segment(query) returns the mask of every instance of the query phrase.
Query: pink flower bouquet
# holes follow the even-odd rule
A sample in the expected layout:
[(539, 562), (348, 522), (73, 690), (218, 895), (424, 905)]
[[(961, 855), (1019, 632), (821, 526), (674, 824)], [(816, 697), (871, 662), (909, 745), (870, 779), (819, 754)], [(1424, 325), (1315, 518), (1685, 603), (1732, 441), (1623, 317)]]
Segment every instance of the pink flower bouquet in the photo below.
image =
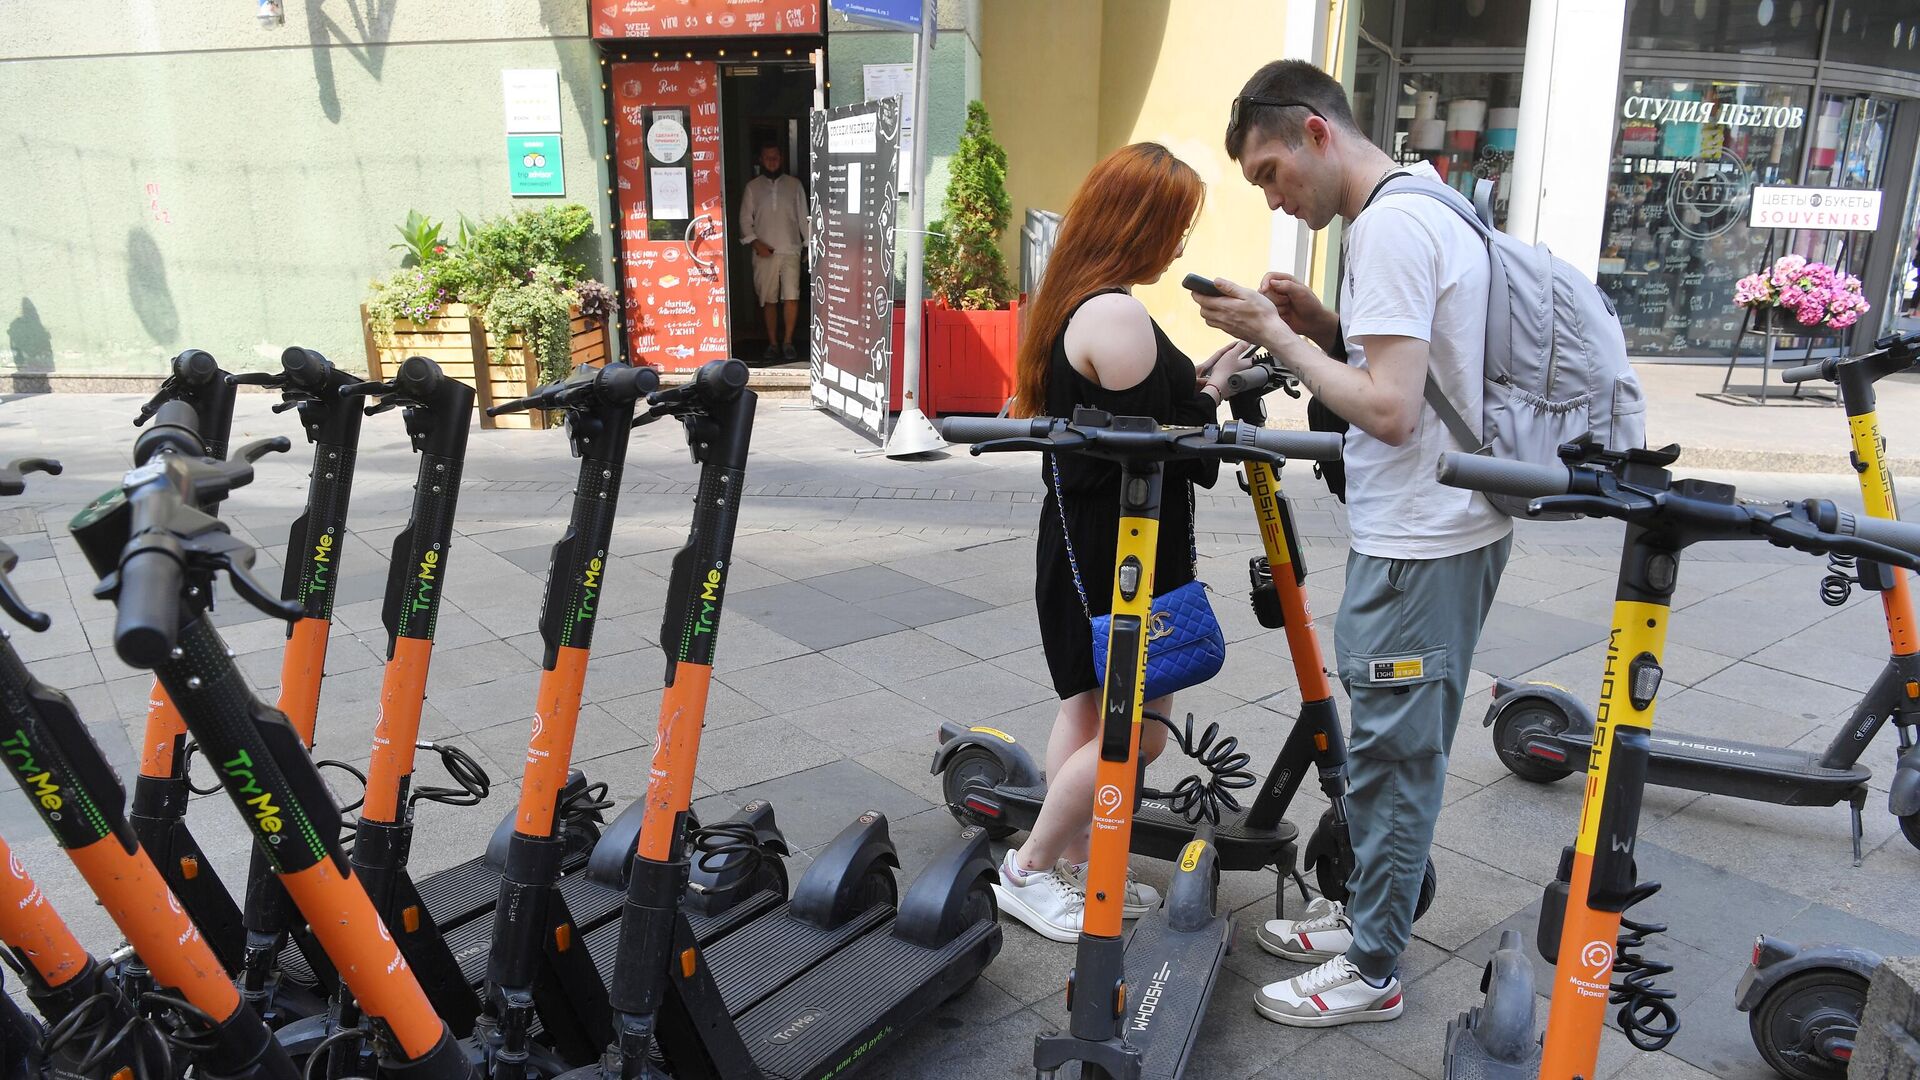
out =
[(1830, 265), (1790, 254), (1777, 259), (1771, 267), (1740, 279), (1735, 283), (1733, 300), (1739, 306), (1757, 309), (1777, 307), (1790, 310), (1797, 322), (1804, 326), (1841, 330), (1852, 326), (1870, 307), (1861, 292), (1861, 283), (1858, 277), (1840, 272)]

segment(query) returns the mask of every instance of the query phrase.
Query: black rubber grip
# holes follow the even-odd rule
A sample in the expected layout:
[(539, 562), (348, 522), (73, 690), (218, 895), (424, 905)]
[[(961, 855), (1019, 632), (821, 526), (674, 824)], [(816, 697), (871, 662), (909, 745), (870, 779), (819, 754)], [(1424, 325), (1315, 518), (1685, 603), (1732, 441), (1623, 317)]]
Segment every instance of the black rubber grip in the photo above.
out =
[(284, 349), (281, 359), (283, 370), (291, 383), (309, 391), (316, 391), (323, 386), (333, 366), (317, 351), (295, 346)]
[(604, 404), (624, 404), (636, 401), (658, 388), (658, 373), (653, 367), (609, 366), (595, 381), (594, 392), (597, 399)]
[(1837, 532), (1894, 548), (1920, 559), (1920, 524), (1843, 512), (1839, 516)]
[(956, 417), (944, 417), (940, 422), (941, 435), (947, 442), (974, 443), (1011, 438), (1043, 437), (1053, 421), (1046, 418)]
[(221, 375), (216, 359), (208, 352), (198, 349), (187, 349), (174, 358), (173, 366), (175, 374), (184, 383), (191, 386), (208, 386)]
[(1528, 498), (1538, 498), (1568, 493), (1572, 474), (1567, 466), (1559, 464), (1548, 465), (1453, 452), (1442, 455), (1438, 462), (1437, 477), (1441, 484), (1489, 493)]
[[(1344, 439), (1341, 433), (1267, 429), (1243, 425), (1237, 429), (1239, 441), (1259, 449), (1278, 453), (1288, 458), (1321, 462), (1336, 461), (1341, 458)], [(1249, 431), (1253, 433), (1251, 439), (1246, 438)]]
[(1256, 365), (1230, 375), (1227, 381), (1227, 391), (1229, 396), (1234, 396), (1251, 391), (1258, 392), (1267, 386), (1273, 373), (1271, 368), (1263, 365)]
[(394, 380), (395, 391), (401, 396), (412, 400), (423, 401), (430, 397), (446, 377), (438, 365), (428, 358), (420, 356), (411, 356), (401, 362)]
[(149, 548), (135, 553), (126, 559), (119, 571), (121, 577), (114, 636), (116, 652), (129, 665), (139, 668), (151, 668), (166, 659), (175, 642), (178, 630), (183, 573), (181, 563), (167, 551)]
[(1828, 369), (1830, 361), (1823, 361), (1796, 366), (1788, 369), (1781, 373), (1782, 383), (1794, 384), (1812, 381), (1830, 379), (1832, 376)]

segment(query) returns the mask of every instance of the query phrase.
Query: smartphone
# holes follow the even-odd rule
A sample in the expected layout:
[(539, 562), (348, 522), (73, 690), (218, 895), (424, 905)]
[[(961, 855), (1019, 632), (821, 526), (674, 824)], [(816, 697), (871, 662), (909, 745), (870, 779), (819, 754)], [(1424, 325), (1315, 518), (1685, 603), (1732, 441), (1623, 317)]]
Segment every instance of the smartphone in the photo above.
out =
[(1220, 297), (1226, 295), (1214, 285), (1213, 280), (1194, 273), (1187, 273), (1181, 283), (1183, 287), (1197, 294), (1213, 297)]

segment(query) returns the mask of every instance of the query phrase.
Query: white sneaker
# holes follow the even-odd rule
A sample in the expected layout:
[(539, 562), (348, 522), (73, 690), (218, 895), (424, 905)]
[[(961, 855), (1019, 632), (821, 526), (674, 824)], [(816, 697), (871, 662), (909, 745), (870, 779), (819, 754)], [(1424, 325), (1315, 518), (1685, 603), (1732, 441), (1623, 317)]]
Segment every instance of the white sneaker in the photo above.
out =
[[(1125, 894), (1123, 900), (1123, 919), (1139, 919), (1159, 906), (1162, 898), (1158, 890), (1136, 879), (1133, 870), (1129, 867), (1127, 873)], [(1084, 897), (1086, 893), (1086, 864), (1063, 863), (1057, 869)]]
[(1083, 926), (1084, 894), (1064, 876), (1065, 863), (1060, 861), (1051, 871), (1025, 871), (1018, 866), (1016, 852), (1009, 850), (999, 869), (999, 879), (993, 886), (1000, 909), (1050, 940), (1071, 944), (1078, 940)]
[(1300, 1027), (1327, 1027), (1359, 1022), (1381, 1022), (1399, 1017), (1403, 1009), (1402, 991), (1398, 978), (1390, 978), (1384, 987), (1376, 988), (1367, 982), (1344, 954), (1330, 960), (1297, 977), (1267, 985), (1256, 993), (1255, 1005), (1259, 1014), (1284, 1025)]
[(1317, 896), (1308, 905), (1305, 918), (1297, 920), (1270, 919), (1256, 931), (1257, 941), (1266, 951), (1283, 958), (1304, 962), (1320, 962), (1344, 955), (1354, 942), (1351, 923), (1341, 902)]

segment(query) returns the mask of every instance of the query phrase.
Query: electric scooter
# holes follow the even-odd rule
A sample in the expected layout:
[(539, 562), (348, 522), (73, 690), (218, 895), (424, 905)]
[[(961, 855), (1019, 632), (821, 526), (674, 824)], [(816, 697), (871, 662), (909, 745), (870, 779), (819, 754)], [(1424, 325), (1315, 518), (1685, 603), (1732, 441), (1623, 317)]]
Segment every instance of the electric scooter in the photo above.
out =
[[(125, 813), (125, 794), (118, 778), (65, 695), (35, 680), (4, 633), (0, 635), (0, 751), (20, 788), (132, 946), (132, 954), (104, 968), (82, 951), (10, 852), (1, 890), (14, 894), (0, 920), (0, 937), (29, 957), (28, 992), (52, 1026), (47, 1043), (57, 1060), (79, 1051), (71, 1066), (79, 1076), (171, 1078), (175, 1049), (190, 1053), (204, 1076), (265, 1080), (292, 1080), (296, 1070), (259, 1015), (250, 1007), (142, 846)], [(37, 633), (52, 621), (28, 607), (7, 576), (17, 561), (13, 551), (0, 543), (0, 611)], [(60, 472), (56, 462), (23, 459), (0, 471), (0, 495), (20, 493), (25, 471)], [(73, 1045), (85, 1031), (85, 1046)]]
[[(1258, 621), (1267, 628), (1284, 628), (1302, 701), (1299, 715), (1250, 807), (1243, 809), (1230, 792), (1256, 784), (1235, 738), (1218, 739), (1217, 723), (1195, 738), (1191, 715), (1184, 728), (1149, 710), (1143, 715), (1167, 727), (1180, 750), (1203, 764), (1223, 814), (1215, 822), (1215, 853), (1221, 870), (1258, 870), (1271, 865), (1277, 873), (1276, 917), (1286, 918), (1286, 882), (1296, 881), (1305, 900), (1296, 826), (1284, 817), (1303, 780), (1313, 770), (1330, 804), (1305, 847), (1304, 868), (1314, 873), (1320, 894), (1344, 901), (1353, 861), (1346, 816), (1346, 744), (1304, 587), (1306, 569), (1278, 469), (1259, 459), (1242, 462), (1241, 488), (1251, 497), (1265, 552), (1250, 559), (1251, 602)], [(1046, 796), (1046, 780), (1030, 752), (1007, 733), (988, 726), (942, 722), (932, 771), (943, 776), (943, 795), (951, 813), (964, 824), (980, 825), (996, 840), (1033, 826)], [(1178, 858), (1192, 836), (1186, 812), (1201, 796), (1203, 782), (1195, 775), (1169, 790), (1143, 789), (1132, 835), (1133, 853), (1170, 861)], [(1278, 388), (1298, 397), (1297, 381), (1283, 368), (1258, 363), (1230, 377), (1228, 389), (1231, 414), (1245, 428), (1265, 424), (1264, 395)], [(1437, 873), (1428, 859), (1414, 917), (1425, 913), (1437, 885)]]
[[(891, 874), (897, 863), (882, 814), (864, 813), (823, 850), (786, 900), (783, 871), (771, 884), (760, 869), (770, 854), (752, 819), (690, 830), (692, 788), (756, 405), (743, 361), (707, 363), (686, 386), (653, 394), (643, 423), (666, 415), (680, 418), (701, 473), (688, 542), (674, 557), (662, 632), (667, 674), (644, 812), (627, 886), (610, 983), (616, 1035), (600, 1062), (570, 1074), (568, 1080), (665, 1077), (788, 1080), (844, 1075), (864, 1065), (906, 1026), (973, 983), (998, 951), (1001, 935), (990, 887), (994, 873), (983, 830), (969, 829), (928, 867), (902, 898)], [(727, 932), (697, 931), (689, 915), (713, 890), (692, 888), (696, 863), (705, 874), (730, 875), (757, 900), (732, 906)]]
[[(1888, 803), (1910, 844), (1920, 846), (1920, 637), (1906, 578), (1872, 562), (1858, 563), (1841, 553), (1833, 558), (1820, 590), (1828, 604), (1843, 604), (1854, 586), (1880, 593), (1892, 652), (1886, 666), (1826, 748), (1818, 752), (1689, 735), (1650, 736), (1649, 783), (1784, 805), (1831, 806), (1846, 801), (1852, 809), (1851, 839), (1854, 864), (1862, 862), (1862, 819), (1872, 770), (1858, 761), (1876, 735), (1891, 720), (1897, 730), (1897, 763)], [(1565, 690), (1542, 683), (1499, 680), (1485, 720), (1502, 763), (1520, 778), (1545, 783), (1586, 770), (1596, 727), (1592, 712)], [(1849, 360), (1833, 359), (1793, 369), (1782, 376), (1795, 383), (1824, 378), (1838, 383), (1853, 437), (1853, 460), (1868, 515), (1895, 518), (1892, 474), (1886, 467), (1872, 383), (1920, 362), (1920, 334), (1880, 340), (1873, 352)]]
[(1487, 1002), (1449, 1023), (1444, 1074), (1450, 1078), (1543, 1078), (1559, 1080), (1593, 1076), (1608, 1002), (1620, 1005), (1616, 1020), (1632, 1044), (1647, 1052), (1662, 1049), (1680, 1030), (1670, 991), (1653, 985), (1656, 977), (1673, 969), (1636, 951), (1666, 927), (1625, 917), (1625, 911), (1658, 892), (1659, 883), (1638, 881), (1633, 857), (1641, 800), (1650, 772), (1652, 717), (1663, 674), (1661, 662), (1681, 551), (1695, 543), (1758, 539), (1814, 554), (1847, 554), (1907, 568), (1920, 567), (1920, 526), (1849, 514), (1822, 500), (1768, 504), (1740, 502), (1732, 486), (1675, 477), (1668, 471), (1679, 449), (1610, 451), (1588, 441), (1561, 447), (1562, 465), (1548, 465), (1449, 453), (1438, 462), (1439, 481), (1464, 489), (1532, 498), (1531, 511), (1615, 518), (1627, 522), (1596, 726), (1598, 751), (1587, 758), (1588, 779), (1576, 843), (1563, 852), (1558, 873), (1543, 898), (1537, 946), (1556, 966), (1545, 1038), (1533, 1035), (1533, 973), (1516, 931), (1504, 934), (1483, 978)]
[(1237, 422), (1194, 428), (1163, 428), (1153, 418), (1116, 416), (1082, 407), (1069, 419), (948, 418), (941, 423), (946, 441), (975, 443), (971, 452), (1022, 451), (1083, 454), (1119, 464), (1119, 519), (1108, 664), (1105, 674), (1083, 926), (1067, 990), (1070, 1028), (1036, 1038), (1034, 1060), (1037, 1076), (1050, 1078), (1066, 1063), (1079, 1061), (1084, 1080), (1134, 1080), (1179, 1077), (1185, 1069), (1232, 936), (1231, 916), (1217, 906), (1219, 855), (1203, 799), (1188, 810), (1195, 825), (1160, 907), (1137, 920), (1130, 936), (1121, 937), (1125, 878), (1140, 787), (1139, 749), (1163, 473), (1166, 462), (1182, 460), (1257, 461), (1278, 468), (1287, 456), (1326, 461), (1338, 457), (1341, 439), (1335, 434), (1273, 431)]
[(278, 711), (256, 699), (206, 615), (216, 572), (224, 572), (241, 599), (263, 612), (290, 622), (305, 615), (303, 605), (282, 601), (250, 571), (255, 552), (200, 508), (253, 479), (250, 463), (206, 460), (190, 407), (170, 401), (156, 413), (160, 423), (136, 444), (135, 465), (118, 486), (81, 510), (69, 527), (80, 549), (102, 580), (95, 593), (116, 603), (115, 651), (133, 667), (152, 667), (188, 731), (196, 738), (274, 872), (363, 1011), (381, 1049), (380, 1071), (394, 1077), (464, 1080), (471, 1072), (463, 1049), (437, 1015), (356, 877), (342, 849), (340, 812), (299, 734)]
[[(1736, 1008), (1750, 1014), (1750, 1032), (1757, 1049), (1774, 1070), (1790, 1080), (1830, 1080), (1846, 1075), (1871, 977), (1881, 958), (1869, 950), (1834, 944), (1802, 946), (1762, 934), (1757, 941), (1752, 960), (1735, 993)], [(1834, 605), (1844, 603), (1854, 586), (1880, 593), (1893, 655), (1824, 761), (1846, 751), (1856, 758), (1889, 719), (1897, 726), (1899, 756), (1887, 801), (1909, 842), (1920, 847), (1920, 749), (1916, 749), (1916, 728), (1920, 722), (1920, 634), (1907, 577), (1881, 564), (1835, 556), (1822, 586), (1822, 598)], [(1897, 519), (1897, 507), (1878, 422), (1875, 382), (1920, 364), (1920, 333), (1881, 338), (1870, 353), (1848, 358), (1836, 358), (1788, 369), (1781, 377), (1792, 384), (1822, 379), (1836, 384), (1852, 436), (1852, 455), (1867, 515)]]

